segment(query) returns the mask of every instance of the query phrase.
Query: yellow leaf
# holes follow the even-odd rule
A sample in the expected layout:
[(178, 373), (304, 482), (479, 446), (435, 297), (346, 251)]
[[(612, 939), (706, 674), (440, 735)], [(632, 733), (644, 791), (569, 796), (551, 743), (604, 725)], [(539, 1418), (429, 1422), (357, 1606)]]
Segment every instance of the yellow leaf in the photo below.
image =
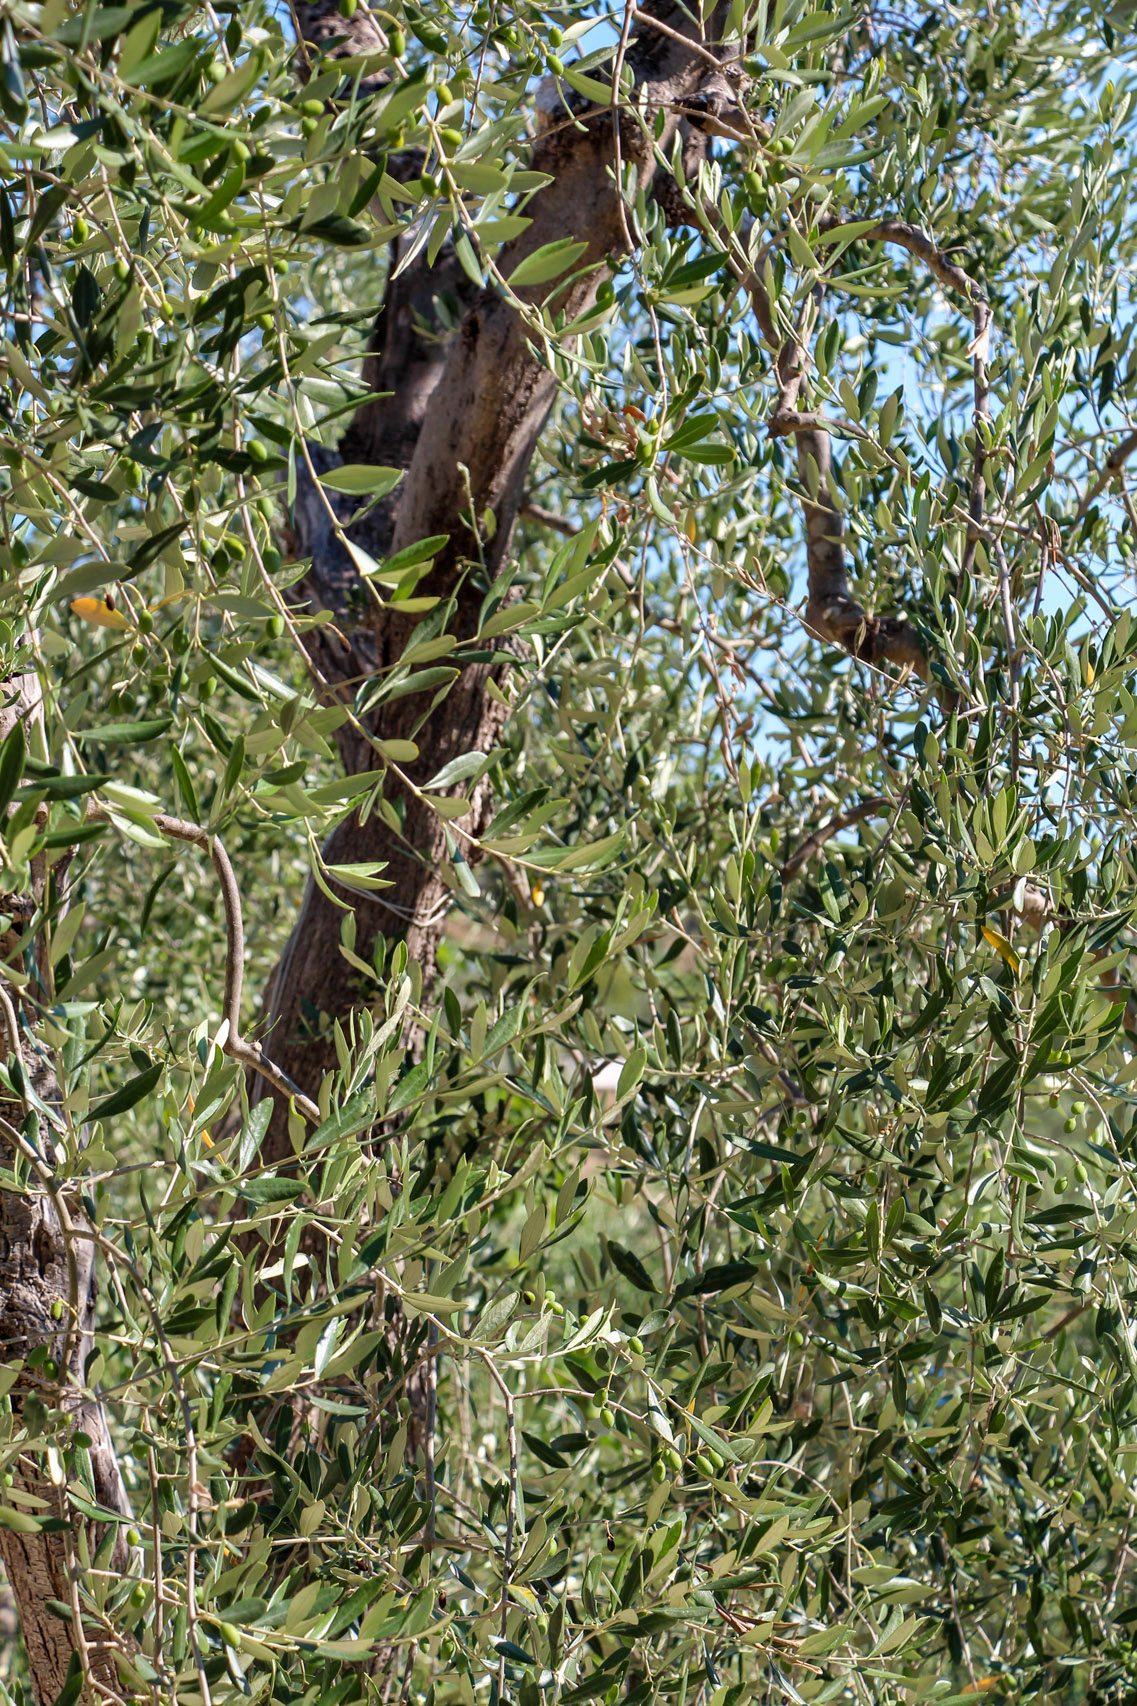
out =
[(545, 899), (545, 890), (543, 885), (539, 880), (533, 882), (531, 888), (531, 896), (534, 907), (541, 907)]
[(70, 607), (72, 612), (90, 624), (120, 630), (128, 629), (131, 625), (125, 617), (106, 602), (95, 598), (83, 597), (71, 601)]
[(1019, 957), (1008, 940), (998, 932), (984, 924), (982, 928), (982, 934), (986, 941), (992, 946), (1005, 962), (1017, 975), (1020, 969), (1020, 962)]

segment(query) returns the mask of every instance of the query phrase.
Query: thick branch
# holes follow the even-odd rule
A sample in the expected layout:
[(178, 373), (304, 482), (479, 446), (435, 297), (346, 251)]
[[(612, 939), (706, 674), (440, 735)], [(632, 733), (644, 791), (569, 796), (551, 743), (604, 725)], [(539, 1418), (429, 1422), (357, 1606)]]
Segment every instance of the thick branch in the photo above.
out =
[[(378, 394), (359, 411), (340, 444), (342, 458), (404, 467), (406, 479), (351, 535), (378, 557), (436, 534), (448, 538), (422, 591), (455, 601), (447, 629), (462, 646), (475, 639), (484, 590), (506, 562), (530, 460), (556, 394), (557, 377), (535, 351), (534, 327), (495, 287), (477, 291), (445, 249), (433, 269), (421, 259), (391, 281), (372, 337), (365, 377)], [(568, 322), (594, 309), (609, 255), (626, 250), (626, 217), (613, 182), (617, 137), (625, 181), (646, 192), (656, 177), (657, 147), (666, 151), (683, 121), (691, 136), (737, 117), (733, 93), (717, 83), (700, 106), (699, 93), (720, 68), (681, 7), (662, 0), (658, 29), (640, 14), (624, 61), (633, 74), (638, 112), (632, 117), (573, 98), (580, 125), (551, 127), (538, 134), (529, 164), (554, 180), (525, 205), (531, 226), (497, 258), (506, 279), (526, 256), (548, 242), (573, 237), (587, 244), (556, 304)], [(381, 860), (392, 886), (381, 895), (353, 898), (356, 958), (369, 961), (380, 937), (404, 939), (428, 986), (450, 893), (447, 878), (452, 844), (442, 820), (393, 776), (385, 791), (403, 816), (400, 835), (380, 815), (339, 825), (324, 852), (328, 864)], [(373, 996), (340, 950), (341, 911), (311, 882), (298, 921), (277, 968), (265, 1012), (267, 1048), (278, 1067), (312, 1096), (335, 1060), (330, 1021)], [(402, 656), (413, 623), (386, 608), (367, 615), (354, 565), (337, 538), (321, 498), (301, 484), (295, 517), (297, 551), (314, 559), (301, 593), (335, 614), (343, 640), (326, 628), (318, 642), (320, 667), (332, 682), (389, 670)], [(373, 732), (385, 738), (414, 739), (421, 755), (407, 773), (419, 786), (454, 756), (491, 749), (500, 737), (506, 707), (491, 685), (505, 674), (507, 653), (463, 666), (441, 705), (414, 694), (385, 703)], [(476, 838), (490, 821), (490, 787), (485, 780), (474, 789), (460, 831)], [(354, 771), (374, 765), (371, 745), (349, 726), (339, 736), (344, 763)], [(266, 1158), (288, 1158), (287, 1124), (279, 1104), (263, 1148)], [(534, 309), (549, 293), (544, 284), (517, 292)], [(490, 510), (495, 524), (476, 538), (470, 523)]]

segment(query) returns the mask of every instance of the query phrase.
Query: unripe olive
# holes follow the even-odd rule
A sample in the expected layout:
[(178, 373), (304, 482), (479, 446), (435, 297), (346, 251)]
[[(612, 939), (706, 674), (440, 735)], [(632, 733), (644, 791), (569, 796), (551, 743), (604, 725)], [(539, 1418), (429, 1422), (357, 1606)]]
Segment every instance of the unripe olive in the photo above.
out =
[(552, 1314), (559, 1317), (563, 1317), (565, 1311), (563, 1304), (554, 1301), (548, 1304), (549, 1309)]
[(90, 227), (88, 222), (82, 214), (77, 214), (74, 218), (72, 228), (73, 239), (79, 243), (86, 241), (90, 234)]
[(743, 185), (748, 195), (752, 197), (757, 197), (764, 194), (764, 182), (756, 170), (750, 169), (743, 174)]
[(117, 277), (121, 282), (125, 282), (130, 276), (130, 263), (120, 256), (114, 263), (114, 269)]
[(1057, 1108), (1060, 1104), (1060, 1097), (1058, 1093), (1051, 1093), (1048, 1098), (1049, 1104), (1051, 1108)]
[(147, 1599), (147, 1592), (145, 1586), (141, 1583), (137, 1583), (133, 1589), (130, 1596), (131, 1602), (135, 1607), (140, 1609), (145, 1606)]
[(339, 11), (341, 16), (346, 20), (351, 20), (354, 16), (357, 9), (358, 0), (339, 0)]
[(255, 323), (265, 334), (271, 334), (275, 332), (275, 321), (272, 315), (267, 312), (257, 314), (255, 318)]
[(318, 121), (315, 117), (307, 116), (302, 117), (300, 127), (303, 135), (307, 138), (311, 138), (315, 133), (318, 127)]
[(1086, 1183), (1088, 1180), (1088, 1173), (1085, 1164), (1079, 1160), (1075, 1166), (1075, 1176), (1079, 1183)]
[(552, 74), (559, 77), (564, 75), (565, 68), (563, 60), (557, 53), (553, 52), (548, 54), (547, 59), (548, 68)]
[(725, 1461), (721, 1454), (716, 1450), (708, 1448), (705, 1455), (707, 1456), (716, 1472), (721, 1472), (725, 1465)]
[(550, 44), (554, 47), (559, 47), (563, 41), (563, 32), (560, 27), (555, 24), (550, 24), (547, 29), (547, 33)]
[(50, 1380), (55, 1378), (59, 1372), (59, 1366), (55, 1359), (51, 1357), (46, 1357), (43, 1363), (43, 1372), (46, 1378)]
[(154, 618), (148, 610), (144, 609), (138, 613), (137, 622), (137, 627), (139, 632), (144, 635), (152, 634), (154, 627)]
[(285, 622), (283, 616), (279, 613), (273, 613), (266, 620), (265, 627), (266, 633), (270, 638), (279, 639), (285, 631)]
[(594, 1402), (590, 1402), (585, 1405), (585, 1414), (588, 1420), (593, 1421), (599, 1420), (601, 1416), (601, 1406)]
[(1064, 1121), (1064, 1131), (1068, 1133), (1072, 1133), (1077, 1130), (1078, 1122), (1076, 1118), (1071, 1116)]
[(600, 1418), (606, 1427), (612, 1427), (615, 1423), (615, 1415), (610, 1406), (606, 1405), (600, 1409)]
[(263, 442), (258, 439), (250, 439), (246, 446), (247, 452), (253, 462), (259, 464), (265, 464), (269, 459), (269, 451)]
[(313, 98), (303, 100), (300, 107), (301, 112), (306, 115), (317, 118), (321, 117), (324, 109), (323, 104), (320, 100)]
[(678, 1450), (673, 1447), (666, 1447), (661, 1454), (663, 1462), (676, 1473), (682, 1469), (682, 1457)]
[(247, 162), (251, 157), (251, 151), (247, 144), (240, 140), (236, 140), (232, 146), (232, 153), (236, 160), (243, 164)]
[(421, 183), (424, 193), (433, 195), (437, 193), (440, 187), (439, 181), (436, 175), (432, 172), (428, 171), (423, 171), (421, 178)]
[(451, 126), (441, 127), (439, 132), (440, 138), (451, 151), (460, 147), (464, 139), (462, 132), (456, 128)]
[(439, 108), (444, 109), (453, 103), (455, 97), (453, 91), (449, 82), (445, 81), (439, 85), (437, 93)]
[(708, 1478), (713, 1478), (715, 1474), (715, 1468), (709, 1457), (703, 1453), (699, 1453), (696, 1458), (696, 1464), (700, 1471)]
[(657, 1459), (653, 1462), (651, 1472), (653, 1481), (657, 1484), (662, 1484), (667, 1478), (667, 1468), (662, 1459)]
[(198, 689), (198, 695), (200, 699), (207, 700), (213, 697), (217, 689), (217, 681), (215, 677), (209, 676), (200, 683)]
[(1069, 1496), (1069, 1502), (1076, 1508), (1082, 1508), (1085, 1503), (1085, 1495), (1078, 1489), (1073, 1489)]
[(178, 656), (184, 655), (189, 650), (191, 643), (191, 637), (185, 629), (179, 628), (174, 630), (169, 642), (171, 651)]
[(628, 1348), (634, 1354), (639, 1355), (643, 1354), (644, 1348), (642, 1340), (636, 1336), (632, 1336), (628, 1341)]
[(263, 551), (262, 558), (265, 568), (270, 573), (275, 573), (281, 566), (282, 560), (280, 552), (274, 547), (270, 546)]
[(141, 667), (148, 661), (149, 655), (148, 648), (143, 644), (139, 642), (134, 645), (131, 650), (131, 657), (136, 666)]
[(1053, 1189), (1056, 1195), (1064, 1195), (1069, 1187), (1069, 1182), (1067, 1176), (1063, 1175), (1055, 1179)]
[(273, 270), (280, 276), (284, 276), (288, 274), (290, 270), (290, 263), (285, 257), (274, 257), (272, 261)]
[(219, 1626), (220, 1634), (227, 1645), (234, 1648), (239, 1648), (241, 1639), (239, 1630), (229, 1622), (221, 1622)]
[(792, 1346), (796, 1348), (802, 1347), (805, 1342), (804, 1334), (799, 1329), (794, 1329), (789, 1336), (789, 1341)]
[(62, 1299), (57, 1297), (52, 1300), (50, 1313), (53, 1320), (59, 1321), (63, 1319), (64, 1308)]
[(141, 1544), (142, 1536), (140, 1531), (136, 1526), (132, 1526), (127, 1529), (126, 1537), (128, 1544), (133, 1547), (137, 1547)]
[(1071, 1105), (1071, 1110), (1073, 1114), (1078, 1115), (1084, 1114), (1086, 1110), (1086, 1102), (1083, 1100), (1075, 1100)]
[(389, 43), (391, 51), (396, 57), (400, 57), (406, 52), (406, 37), (404, 32), (400, 27), (396, 27), (389, 32)]

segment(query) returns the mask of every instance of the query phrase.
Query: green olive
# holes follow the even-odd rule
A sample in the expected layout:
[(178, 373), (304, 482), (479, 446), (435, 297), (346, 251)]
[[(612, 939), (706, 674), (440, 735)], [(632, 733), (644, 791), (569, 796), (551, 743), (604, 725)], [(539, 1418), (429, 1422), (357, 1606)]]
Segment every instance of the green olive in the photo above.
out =
[(389, 32), (389, 45), (392, 53), (397, 57), (401, 57), (406, 52), (406, 37), (404, 32), (400, 27), (396, 27)]
[(632, 1336), (628, 1341), (628, 1348), (633, 1354), (642, 1355), (644, 1351), (643, 1341), (638, 1336)]
[(267, 618), (265, 625), (266, 633), (270, 638), (279, 639), (285, 632), (285, 619), (280, 613), (274, 613)]
[(464, 139), (463, 132), (452, 126), (441, 127), (439, 133), (440, 139), (451, 149), (455, 149), (461, 146)]
[(656, 1459), (652, 1464), (651, 1472), (653, 1481), (657, 1484), (661, 1484), (667, 1480), (668, 1476), (667, 1468), (662, 1459)]
[(303, 135), (308, 139), (315, 135), (319, 121), (315, 118), (307, 115), (302, 118), (300, 127)]
[(548, 54), (547, 59), (548, 70), (555, 76), (559, 77), (564, 75), (565, 68), (563, 60), (558, 53), (553, 52)]
[(716, 1474), (715, 1467), (708, 1455), (701, 1453), (696, 1456), (695, 1463), (703, 1475), (712, 1480)]
[(353, 18), (357, 9), (358, 0), (339, 0), (339, 10), (341, 17), (349, 21)]
[(614, 1426), (616, 1418), (614, 1413), (610, 1406), (604, 1405), (600, 1411), (600, 1419), (606, 1427), (610, 1427)]
[(312, 98), (303, 100), (300, 108), (301, 112), (309, 117), (319, 118), (323, 115), (324, 107), (322, 101)]
[(262, 441), (258, 439), (250, 439), (246, 446), (247, 452), (253, 462), (259, 464), (265, 464), (269, 459), (269, 451)]

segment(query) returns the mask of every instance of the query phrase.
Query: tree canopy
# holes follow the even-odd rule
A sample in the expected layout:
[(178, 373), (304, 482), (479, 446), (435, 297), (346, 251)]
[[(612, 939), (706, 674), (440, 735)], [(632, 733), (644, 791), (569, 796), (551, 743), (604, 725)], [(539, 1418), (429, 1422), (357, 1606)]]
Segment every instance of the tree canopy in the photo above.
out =
[(0, 1699), (13, 1706), (113, 1701), (506, 1706), (1131, 1702), (1137, 1689), (1137, 1091), (1130, 962), (1137, 898), (1137, 627), (1134, 623), (1134, 139), (1127, 6), (854, 0), (374, 2), (5, 0), (0, 10), (0, 814), (0, 1550), (18, 1625), (6, 1638)]

